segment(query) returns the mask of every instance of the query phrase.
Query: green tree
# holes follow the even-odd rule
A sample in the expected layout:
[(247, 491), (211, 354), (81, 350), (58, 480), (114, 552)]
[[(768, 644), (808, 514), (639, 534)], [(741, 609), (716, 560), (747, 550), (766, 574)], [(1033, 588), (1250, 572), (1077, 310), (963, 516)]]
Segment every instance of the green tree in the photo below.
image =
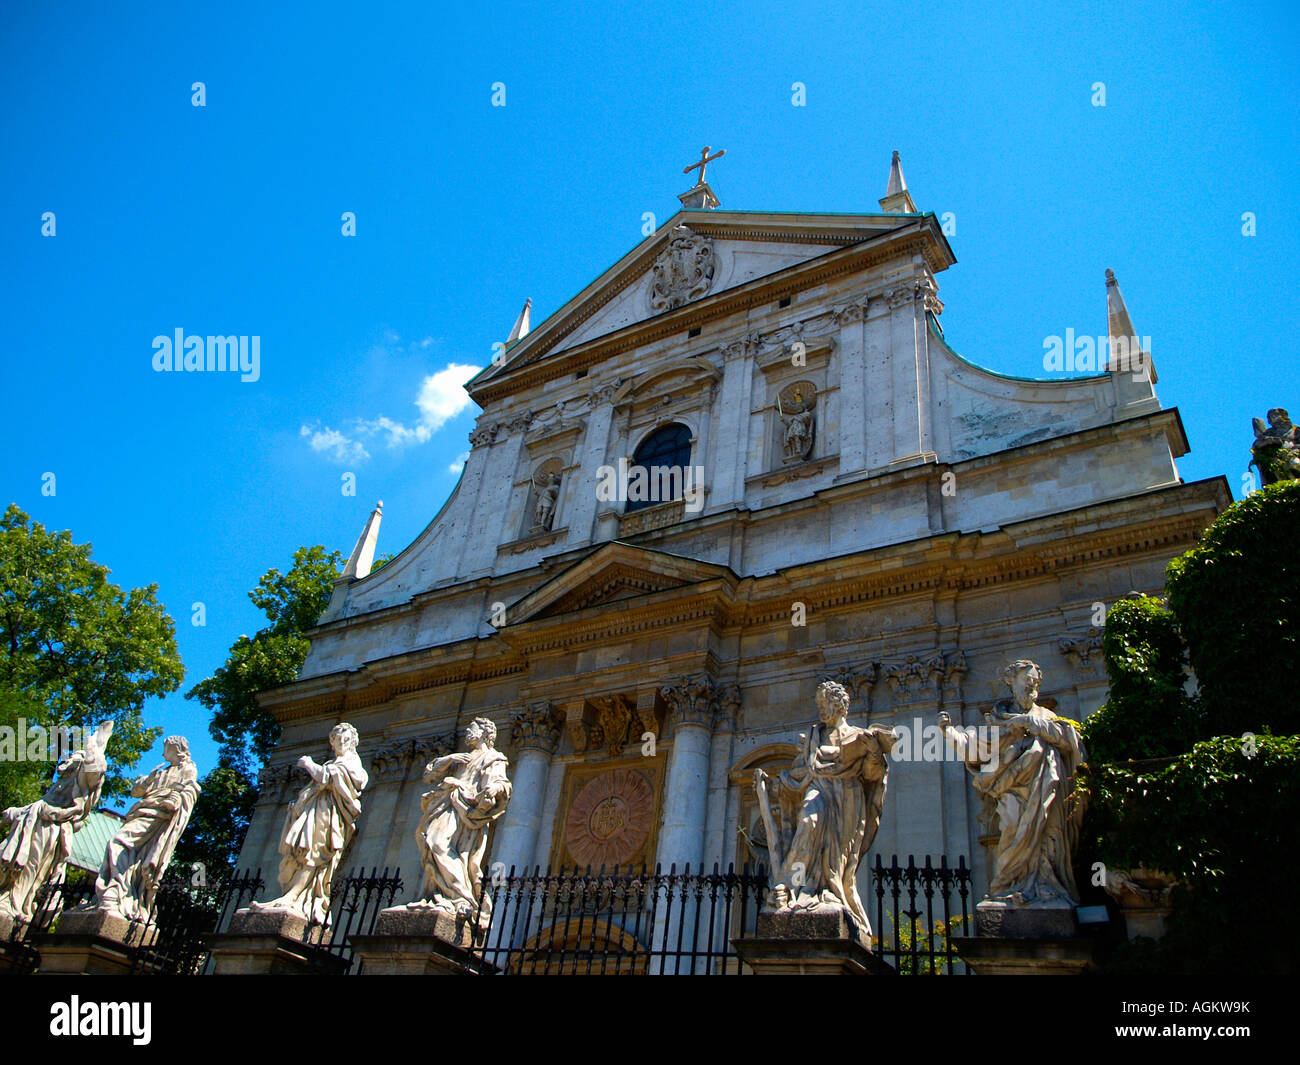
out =
[(1300, 480), (1275, 483), (1230, 506), (1207, 530), (1197, 547), (1171, 562), (1166, 576), (1169, 598), (1199, 683), (1206, 717), (1214, 734), (1270, 731), (1281, 736), (1300, 733), (1300, 707), (1292, 695), (1300, 683), (1300, 573), (1294, 536), (1300, 525)]
[(1189, 749), (1194, 742), (1207, 737), (1199, 702), (1186, 693), (1185, 651), (1174, 614), (1159, 600), (1148, 595), (1120, 600), (1107, 614), (1102, 644), (1109, 681), (1107, 702), (1084, 722), (1083, 733), (1090, 760), (1094, 764), (1175, 756)]
[[(134, 766), (163, 730), (145, 726), (142, 711), (144, 699), (177, 690), (185, 672), (176, 647), (174, 622), (156, 598), (157, 585), (125, 591), (108, 579), (110, 570), (93, 561), (91, 544), (74, 544), (70, 531), (50, 532), (11, 503), (0, 520), (0, 725), (15, 726), (19, 718), (47, 729), (72, 726), (88, 729), (108, 717), (116, 722), (109, 748), (110, 773), (104, 788), (104, 797), (126, 795), (130, 787), (120, 771)], [(0, 806), (24, 804), (38, 798), (50, 781), (52, 768), (48, 762), (15, 761), (0, 764)]]
[(190, 827), (177, 852), (179, 861), (202, 862), (212, 868), (234, 865), (257, 798), (256, 774), (258, 765), (273, 751), (281, 733), (280, 724), (257, 704), (256, 693), (295, 681), (311, 644), (302, 634), (314, 625), (327, 605), (343, 558), (319, 545), (296, 550), (290, 571), (268, 570), (248, 596), (270, 622), (252, 638), (242, 634), (235, 642), (225, 663), (186, 694), (212, 712), (209, 732), (220, 745), (219, 763), (204, 779)]

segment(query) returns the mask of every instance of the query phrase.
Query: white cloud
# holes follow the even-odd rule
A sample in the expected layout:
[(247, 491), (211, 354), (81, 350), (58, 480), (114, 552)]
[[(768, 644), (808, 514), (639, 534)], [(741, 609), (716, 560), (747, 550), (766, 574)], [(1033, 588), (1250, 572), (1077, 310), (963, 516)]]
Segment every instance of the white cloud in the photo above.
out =
[(332, 453), (333, 458), (342, 463), (357, 462), (367, 460), (370, 456), (364, 445), (329, 427), (317, 428), (304, 425), (300, 429), (300, 436), (307, 438), (310, 446), (314, 451), (322, 453)]
[(464, 465), (470, 454), (469, 452), (464, 452), (455, 459), (448, 467), (448, 472), (454, 474), (459, 474), (463, 469)]
[[(463, 385), (480, 371), (481, 367), (454, 363), (422, 380), (414, 405), (418, 410), (418, 420), (409, 425), (384, 415), (371, 419), (354, 419), (350, 432), (364, 439), (379, 438), (384, 446), (390, 450), (428, 441), (441, 427), (468, 407), (471, 401)], [(339, 462), (356, 462), (371, 457), (363, 443), (329, 427), (321, 429), (304, 425), (300, 432), (317, 452), (330, 453)], [(463, 463), (462, 458), (452, 465), (452, 472), (458, 472)], [(433, 341), (427, 337), (420, 347), (428, 347)]]

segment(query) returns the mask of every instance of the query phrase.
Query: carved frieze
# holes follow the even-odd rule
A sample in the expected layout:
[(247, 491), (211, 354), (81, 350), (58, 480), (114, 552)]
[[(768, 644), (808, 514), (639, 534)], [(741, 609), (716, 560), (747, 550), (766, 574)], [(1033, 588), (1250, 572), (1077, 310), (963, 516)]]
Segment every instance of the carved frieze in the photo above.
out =
[(726, 345), (722, 349), (723, 358), (728, 361), (734, 358), (756, 356), (761, 352), (767, 343), (767, 339), (763, 334), (756, 332), (751, 332)]
[(440, 735), (394, 740), (379, 748), (370, 755), (371, 770), (376, 781), (405, 779), (414, 773), (422, 772), (429, 761), (455, 750), (455, 732)]
[(926, 653), (909, 655), (897, 660), (881, 662), (880, 675), (886, 682), (892, 694), (895, 707), (909, 702), (932, 701), (940, 702), (961, 701), (961, 679), (968, 670), (964, 652), (936, 650)]

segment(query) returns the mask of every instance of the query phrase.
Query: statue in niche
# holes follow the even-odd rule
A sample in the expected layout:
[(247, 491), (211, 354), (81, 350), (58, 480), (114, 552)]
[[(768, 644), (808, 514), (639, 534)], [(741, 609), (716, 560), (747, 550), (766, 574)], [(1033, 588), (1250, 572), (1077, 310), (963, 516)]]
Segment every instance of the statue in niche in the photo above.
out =
[(771, 885), (763, 909), (777, 911), (837, 907), (847, 912), (865, 937), (871, 935), (871, 927), (856, 885), (857, 867), (874, 839), (880, 823), (887, 786), (888, 754), (898, 739), (894, 729), (880, 726), (856, 727), (847, 722), (850, 698), (847, 688), (834, 681), (822, 681), (815, 694), (820, 721), (800, 737), (800, 750), (790, 768), (772, 779), (761, 768), (755, 770), (754, 783), (771, 863)]
[(341, 857), (353, 833), (361, 810), (361, 794), (370, 779), (357, 753), (359, 735), (354, 726), (345, 722), (335, 725), (328, 735), (334, 758), (320, 765), (307, 755), (296, 762), (311, 778), (287, 811), (279, 851), (281, 858), (278, 877), (282, 895), (274, 900), (250, 905), (251, 911), (289, 911), (316, 925), (329, 925), (331, 883)]
[(115, 913), (129, 920), (150, 920), (156, 895), (177, 844), (188, 823), (200, 791), (196, 766), (190, 756), (188, 742), (183, 736), (171, 736), (164, 743), (164, 764), (133, 783), (131, 795), (139, 800), (129, 810), (120, 828), (109, 844), (96, 882), (95, 899), (84, 908)]
[(2, 817), (9, 827), (8, 834), (0, 845), (0, 916), (30, 922), (35, 915), (37, 895), (43, 884), (59, 885), (64, 881), (73, 835), (97, 807), (107, 769), (106, 748), (115, 723), (109, 720), (101, 723), (86, 741), (84, 749), (75, 750), (57, 766), (55, 780), (40, 799), (25, 806), (5, 808)]
[(1267, 426), (1263, 419), (1253, 418), (1255, 441), (1252, 447), (1252, 464), (1259, 469), (1262, 484), (1266, 486), (1281, 480), (1300, 479), (1300, 429), (1292, 423), (1286, 410), (1281, 408), (1275, 408), (1267, 411)]
[(1011, 689), (1012, 698), (1000, 700), (984, 717), (995, 728), (985, 733), (954, 728), (948, 713), (939, 714), (939, 724), (972, 775), (972, 783), (979, 795), (995, 804), (998, 841), (995, 848), (993, 876), (986, 900), (1017, 906), (1074, 906), (1080, 901), (1072, 864), (1083, 808), (1074, 795), (1074, 773), (1086, 756), (1078, 733), (1073, 725), (1037, 702), (1043, 673), (1036, 663), (1021, 659), (1007, 666), (1000, 679)]
[(815, 427), (813, 409), (814, 402), (811, 395), (806, 399), (802, 389), (796, 388), (791, 396), (783, 403), (781, 396), (777, 397), (778, 413), (783, 426), (783, 457), (785, 462), (800, 462), (807, 459), (813, 447)]
[(558, 472), (543, 474), (540, 483), (535, 478), (534, 483), (537, 490), (537, 498), (534, 511), (534, 522), (531, 531), (538, 533), (551, 531), (558, 501), (561, 478)]
[(416, 836), (425, 873), (419, 899), (407, 908), (432, 908), (476, 923), (479, 930), (486, 930), (491, 921), (491, 900), (485, 896), (482, 911), (479, 906), (488, 827), (504, 813), (513, 790), (507, 776), (507, 757), (495, 749), (497, 730), (492, 720), (482, 717), (474, 719), (466, 729), (467, 751), (444, 755), (427, 764), (423, 780), (434, 787), (422, 796), (423, 817)]

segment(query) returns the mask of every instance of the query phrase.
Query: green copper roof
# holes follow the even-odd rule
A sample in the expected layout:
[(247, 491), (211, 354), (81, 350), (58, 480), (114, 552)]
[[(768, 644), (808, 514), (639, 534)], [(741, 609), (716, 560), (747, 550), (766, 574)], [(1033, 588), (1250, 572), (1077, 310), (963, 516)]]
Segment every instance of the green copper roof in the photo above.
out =
[(71, 851), (68, 861), (71, 866), (98, 873), (109, 843), (121, 825), (122, 819), (119, 815), (106, 811), (98, 810), (93, 812), (74, 834)]

